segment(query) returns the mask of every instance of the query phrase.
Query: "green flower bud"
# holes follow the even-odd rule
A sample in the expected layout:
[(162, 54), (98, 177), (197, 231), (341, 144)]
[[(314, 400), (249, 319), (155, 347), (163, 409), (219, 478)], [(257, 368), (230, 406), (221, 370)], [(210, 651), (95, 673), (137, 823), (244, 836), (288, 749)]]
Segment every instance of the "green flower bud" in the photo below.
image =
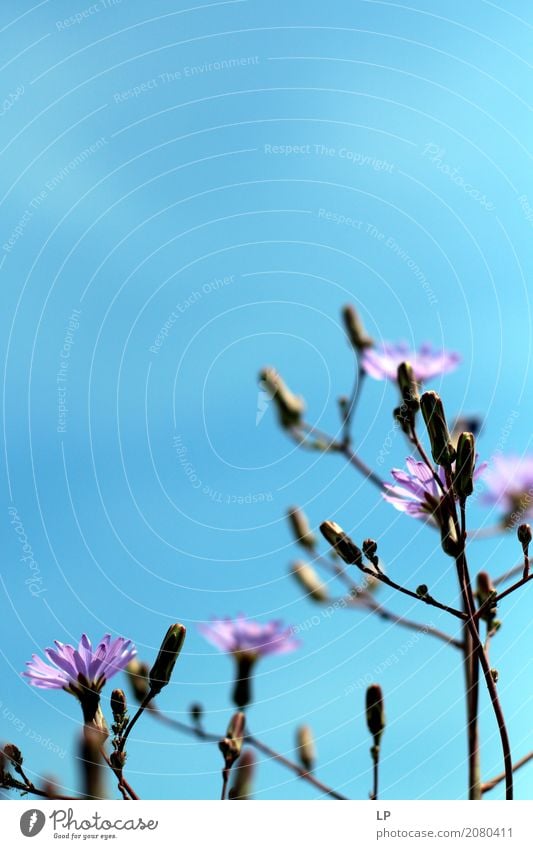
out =
[(419, 390), (419, 385), (415, 378), (411, 363), (407, 362), (403, 362), (398, 366), (397, 373), (397, 379), (403, 403), (407, 410), (411, 413), (418, 411), (420, 405)]
[(494, 629), (495, 619), (497, 612), (497, 605), (493, 603), (497, 596), (497, 591), (489, 574), (485, 571), (481, 571), (477, 576), (476, 583), (476, 597), (479, 607), (486, 605), (480, 617), (487, 623), (487, 628), (489, 632)]
[(464, 499), (472, 494), (473, 490), (473, 479), (476, 455), (475, 446), (475, 440), (473, 434), (468, 432), (464, 432), (460, 434), (457, 444), (457, 455), (455, 467), (454, 484), (455, 490), (459, 499)]
[(292, 565), (291, 570), (292, 574), (310, 598), (318, 602), (325, 602), (328, 598), (328, 592), (326, 587), (323, 583), (314, 569), (308, 564), (302, 561), (297, 561)]
[(114, 689), (111, 694), (110, 705), (115, 723), (119, 722), (124, 719), (127, 709), (126, 697), (124, 691), (120, 689)]
[(441, 543), (441, 547), (445, 553), (452, 557), (456, 557), (460, 551), (459, 541), (457, 536), (455, 524), (452, 517), (449, 513), (444, 513), (441, 517), (440, 521)]
[(381, 737), (385, 727), (385, 716), (382, 689), (377, 683), (369, 686), (366, 692), (366, 718), (368, 730), (374, 739), (374, 746), (379, 747)]
[(227, 730), (226, 737), (219, 742), (219, 748), (223, 755), (227, 767), (231, 767), (239, 757), (242, 749), (245, 726), (245, 715), (241, 711), (233, 715), (231, 719)]
[(320, 531), (344, 562), (348, 564), (355, 564), (359, 566), (363, 566), (362, 552), (355, 544), (345, 533), (339, 525), (330, 521), (325, 521), (320, 526)]
[(347, 335), (354, 349), (358, 352), (362, 352), (365, 348), (372, 347), (374, 343), (371, 337), (366, 333), (358, 313), (352, 305), (346, 305), (342, 311), (342, 315), (343, 321)]
[(155, 662), (150, 671), (149, 676), (150, 687), (152, 695), (156, 695), (168, 684), (177, 659), (185, 641), (186, 629), (182, 624), (176, 623), (169, 628), (164, 638)]
[(135, 658), (126, 666), (125, 670), (134, 696), (137, 702), (141, 703), (149, 693), (149, 685), (148, 681), (149, 669), (148, 664)]
[(313, 770), (316, 760), (316, 752), (314, 740), (311, 728), (304, 724), (297, 729), (297, 750), (298, 758), (303, 768), (309, 773)]
[(298, 507), (292, 507), (286, 512), (296, 541), (304, 547), (313, 552), (316, 547), (316, 538), (310, 528), (306, 514)]
[(450, 467), (456, 456), (455, 448), (452, 443), (447, 424), (442, 402), (438, 394), (432, 391), (428, 391), (423, 394), (420, 399), (420, 404), (430, 441), (432, 454), (434, 462), (440, 466)]
[(233, 770), (234, 779), (233, 784), (229, 792), (229, 799), (234, 800), (249, 800), (252, 795), (252, 783), (256, 760), (254, 755), (251, 749), (244, 749), (238, 761)]
[(265, 368), (260, 373), (260, 381), (265, 389), (268, 391), (276, 405), (279, 419), (282, 427), (287, 428), (296, 426), (300, 424), (305, 405), (302, 398), (298, 397), (291, 392), (284, 382), (280, 375), (272, 368)]
[(394, 408), (393, 413), (394, 418), (398, 423), (402, 431), (409, 436), (411, 435), (412, 423), (412, 416), (404, 405)]

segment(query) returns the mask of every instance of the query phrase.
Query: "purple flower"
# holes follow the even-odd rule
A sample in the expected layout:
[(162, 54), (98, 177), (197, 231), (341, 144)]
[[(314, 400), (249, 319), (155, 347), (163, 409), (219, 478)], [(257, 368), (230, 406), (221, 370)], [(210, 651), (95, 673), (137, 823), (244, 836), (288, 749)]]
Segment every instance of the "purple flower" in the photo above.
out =
[(497, 505), (507, 514), (517, 513), (523, 517), (533, 514), (533, 456), (523, 456), (510, 455), (506, 456), (496, 456), (490, 467), (484, 472), (483, 479), (486, 489), (483, 494), (483, 501), (488, 504)]
[(406, 360), (411, 363), (416, 381), (421, 382), (427, 381), (438, 375), (447, 373), (455, 369), (461, 360), (459, 354), (443, 350), (434, 350), (430, 344), (422, 344), (418, 350), (411, 350), (406, 343), (392, 343), (384, 342), (380, 348), (367, 348), (364, 352), (362, 358), (362, 368), (373, 378), (379, 380), (397, 380), (397, 367)]
[(94, 650), (87, 635), (83, 633), (77, 649), (70, 645), (55, 641), (56, 649), (48, 648), (44, 651), (51, 663), (46, 663), (37, 655), (32, 655), (32, 660), (26, 663), (28, 669), (23, 674), (32, 686), (44, 689), (64, 689), (81, 699), (88, 690), (98, 695), (108, 679), (124, 668), (136, 654), (136, 650), (131, 641), (121, 637), (112, 640), (110, 634), (106, 634)]
[(234, 655), (249, 655), (255, 659), (265, 656), (290, 652), (298, 648), (300, 642), (293, 638), (292, 628), (286, 626), (279, 620), (273, 620), (263, 625), (240, 614), (236, 619), (226, 618), (222, 619), (214, 618), (209, 625), (200, 625), (199, 630), (207, 640), (221, 650)]
[[(438, 475), (442, 488), (437, 482), (433, 473), (424, 462), (418, 461), (411, 456), (406, 459), (407, 471), (399, 469), (394, 469), (390, 472), (397, 484), (386, 483), (383, 498), (399, 510), (417, 518), (428, 519), (434, 518), (446, 488), (444, 469), (439, 468)], [(481, 463), (474, 473), (474, 482), (485, 471), (487, 463)]]
[(199, 629), (206, 639), (221, 650), (232, 655), (236, 663), (236, 673), (232, 699), (235, 705), (242, 711), (252, 700), (252, 674), (256, 661), (263, 656), (286, 653), (295, 650), (300, 644), (293, 636), (292, 629), (278, 620), (273, 620), (264, 625), (240, 615), (235, 619), (213, 619), (209, 625), (200, 625)]

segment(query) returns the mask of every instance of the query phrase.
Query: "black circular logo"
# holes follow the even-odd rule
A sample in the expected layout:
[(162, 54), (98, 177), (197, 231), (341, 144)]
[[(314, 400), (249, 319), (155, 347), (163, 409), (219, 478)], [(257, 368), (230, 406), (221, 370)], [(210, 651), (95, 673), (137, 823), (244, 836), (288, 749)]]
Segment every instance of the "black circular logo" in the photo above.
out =
[(23, 835), (27, 837), (33, 837), (40, 833), (44, 826), (46, 821), (45, 813), (37, 809), (32, 809), (25, 812), (20, 819), (20, 828)]

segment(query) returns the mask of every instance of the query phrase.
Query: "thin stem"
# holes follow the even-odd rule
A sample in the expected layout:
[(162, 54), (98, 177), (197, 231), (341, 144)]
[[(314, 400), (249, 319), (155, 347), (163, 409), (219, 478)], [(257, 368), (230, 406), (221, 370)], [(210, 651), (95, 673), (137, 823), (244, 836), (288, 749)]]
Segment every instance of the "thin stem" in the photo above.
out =
[[(318, 554), (313, 559), (345, 583), (352, 595), (354, 602), (353, 607), (357, 607), (358, 604), (365, 607), (373, 612), (385, 621), (390, 621), (403, 627), (433, 636), (456, 648), (463, 649), (463, 643), (450, 635), (431, 626), (419, 623), (394, 613), (385, 608), (374, 600), (369, 592), (358, 585), (352, 580), (342, 566)], [(325, 604), (332, 603), (329, 599)]]
[(360, 570), (366, 574), (370, 575), (390, 587), (408, 596), (424, 603), (442, 610), (462, 620), (467, 619), (464, 613), (454, 608), (443, 604), (437, 601), (429, 595), (425, 596), (421, 596), (414, 592), (398, 584), (381, 572), (374, 571), (368, 567), (356, 564)]
[(346, 446), (342, 446), (341, 451), (348, 460), (350, 464), (354, 466), (363, 476), (375, 486), (381, 490), (384, 488), (385, 481), (366, 464), (358, 455), (354, 453), (348, 445)]
[(359, 364), (356, 370), (352, 392), (348, 402), (347, 412), (343, 424), (343, 441), (344, 445), (349, 446), (352, 440), (352, 436), (350, 430), (353, 418), (359, 401), (366, 372)]
[(379, 793), (379, 747), (377, 747), (377, 751), (373, 752), (372, 756), (373, 760), (373, 789), (369, 799), (377, 801)]
[(500, 524), (469, 530), (469, 540), (488, 539), (506, 533), (506, 528)]
[[(505, 768), (506, 792), (506, 799), (511, 800), (513, 796), (513, 780), (510, 744), (504, 717), (497, 691), (488, 660), (480, 639), (474, 609), (471, 603), (472, 596), (465, 549), (465, 538), (460, 529), (453, 495), (450, 495), (451, 512), (460, 546), (456, 560), (457, 572), (465, 609), (468, 613), (467, 624), (472, 637), (474, 649), (480, 661), (499, 731), (501, 740)], [(446, 469), (447, 487), (449, 493), (453, 493), (450, 469)]]
[(118, 784), (118, 788), (122, 795), (124, 800), (140, 800), (140, 798), (133, 789), (129, 783), (125, 778), (121, 770), (113, 766), (110, 759), (104, 749), (102, 747), (101, 753), (104, 760), (114, 774), (117, 779)]
[(226, 796), (228, 784), (230, 773), (230, 768), (225, 766), (222, 771), (222, 783), (221, 800), (226, 800)]
[[(290, 760), (273, 749), (254, 736), (248, 734), (244, 737), (243, 744), (247, 743), (271, 758), (277, 761), (292, 771), (300, 778), (311, 784), (325, 794), (336, 799), (343, 800), (347, 798), (320, 781), (314, 774), (307, 772), (298, 764)], [(155, 718), (168, 726), (207, 742), (220, 742), (221, 735), (208, 732), (202, 729), (174, 719), (165, 715), (154, 705), (148, 709)]]
[(155, 694), (151, 689), (144, 699), (133, 718), (129, 722), (120, 741), (117, 751), (121, 753), (124, 749), (127, 739), (132, 729), (137, 721), (140, 717), (150, 701), (154, 698)]
[[(506, 774), (505, 771), (500, 773), (488, 781), (483, 783), (481, 787), (481, 792), (484, 794), (489, 792), (506, 778)], [(523, 766), (533, 759), (533, 751), (531, 751), (513, 764), (512, 769), (513, 773), (520, 769)]]
[(48, 792), (38, 788), (31, 782), (24, 784), (8, 774), (0, 786), (6, 789), (16, 789), (42, 798), (54, 800), (59, 800), (80, 801), (79, 797), (66, 796), (57, 794), (51, 794)]
[(509, 570), (496, 578), (493, 581), (494, 586), (498, 586), (499, 584), (504, 583), (512, 578), (517, 575), (523, 573), (523, 564), (521, 563), (513, 567)]
[(271, 748), (261, 741), (251, 735), (247, 735), (244, 741), (253, 746), (259, 751), (273, 759), (276, 760), (293, 771), (301, 778), (312, 784), (323, 793), (335, 799), (342, 800), (346, 800), (346, 797), (329, 787), (319, 780), (311, 773), (307, 772), (297, 764)]
[(478, 619), (482, 613), (486, 610), (488, 606), (496, 605), (503, 599), (513, 592), (526, 584), (533, 579), (533, 574), (529, 574), (525, 578), (523, 577), (505, 590), (492, 599), (489, 599), (479, 607), (475, 614), (475, 618)]
[[(481, 800), (480, 756), (478, 723), (479, 701), (479, 665), (472, 638), (468, 625), (464, 624), (463, 629), (465, 678), (466, 694), (469, 778), (469, 799), (474, 800)], [(461, 520), (460, 533), (461, 544), (464, 548), (466, 537), (466, 514), (465, 503), (462, 499), (460, 507), (460, 516)], [(468, 574), (466, 574), (466, 589), (471, 608), (475, 606), (474, 599), (469, 581)], [(463, 611), (468, 615), (468, 608), (463, 599)]]
[(380, 605), (372, 599), (368, 598), (360, 602), (366, 606), (384, 620), (393, 622), (405, 628), (430, 635), (458, 649), (464, 649), (463, 642), (442, 631), (431, 626), (419, 623), (398, 615), (392, 612)]
[(523, 577), (524, 582), (528, 580), (530, 567), (529, 556), (529, 548), (527, 544), (524, 549), (524, 556)]

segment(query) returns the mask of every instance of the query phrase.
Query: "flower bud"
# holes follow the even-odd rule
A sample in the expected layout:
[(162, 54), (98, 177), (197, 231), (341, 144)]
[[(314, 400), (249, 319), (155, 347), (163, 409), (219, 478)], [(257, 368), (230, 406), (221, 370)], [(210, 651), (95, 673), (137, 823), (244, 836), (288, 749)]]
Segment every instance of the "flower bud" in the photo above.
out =
[(473, 493), (473, 478), (476, 458), (475, 447), (475, 440), (473, 434), (468, 432), (464, 432), (460, 434), (457, 444), (457, 456), (455, 465), (454, 486), (458, 498), (462, 500), (469, 496)]
[(403, 362), (398, 366), (397, 373), (397, 379), (403, 403), (409, 412), (414, 413), (418, 410), (420, 405), (419, 390), (419, 385), (416, 381), (411, 363), (407, 362)]
[(147, 664), (136, 658), (129, 662), (125, 669), (134, 697), (139, 703), (143, 701), (148, 694), (149, 690), (148, 680), (149, 668)]
[(303, 768), (309, 773), (313, 770), (316, 760), (316, 752), (314, 740), (311, 728), (304, 724), (297, 729), (297, 751), (299, 760)]
[(480, 617), (487, 623), (488, 630), (493, 628), (497, 611), (497, 606), (491, 602), (497, 598), (497, 592), (490, 576), (486, 571), (480, 571), (477, 576), (476, 596), (479, 608), (486, 605)]
[(297, 561), (292, 565), (291, 570), (292, 574), (304, 590), (309, 597), (318, 602), (325, 602), (328, 598), (327, 587), (323, 584), (315, 570), (308, 564), (302, 561)]
[(445, 553), (452, 557), (456, 557), (459, 553), (460, 547), (455, 525), (452, 516), (447, 512), (443, 512), (440, 519), (441, 545), (442, 548)]
[(182, 624), (176, 623), (169, 628), (164, 638), (155, 662), (150, 671), (149, 676), (150, 688), (152, 695), (157, 695), (169, 682), (174, 666), (185, 641), (186, 629)]
[(342, 311), (342, 316), (345, 330), (353, 347), (357, 352), (361, 352), (366, 348), (374, 346), (373, 340), (366, 332), (362, 323), (359, 315), (352, 305), (346, 305)]
[(243, 742), (245, 725), (245, 715), (241, 712), (237, 712), (232, 716), (227, 730), (226, 737), (219, 742), (219, 748), (222, 753), (226, 763), (226, 767), (231, 767), (239, 757), (241, 752)]
[(393, 417), (400, 427), (403, 432), (410, 437), (412, 428), (412, 416), (404, 405), (402, 405), (393, 409)]
[(416, 589), (416, 594), (422, 599), (427, 597), (428, 595), (428, 586), (424, 584), (420, 584)]
[(316, 547), (316, 538), (310, 528), (306, 514), (298, 507), (292, 507), (286, 512), (296, 541), (304, 547), (313, 552)]
[(420, 403), (421, 408), (430, 441), (432, 454), (434, 462), (440, 466), (445, 466), (449, 467), (455, 458), (456, 454), (449, 432), (442, 402), (438, 394), (432, 391), (428, 391), (421, 396)]
[(116, 750), (111, 753), (110, 758), (110, 762), (113, 768), (121, 771), (125, 765), (127, 757), (126, 752)]
[(203, 706), (198, 703), (194, 703), (189, 706), (189, 711), (192, 722), (197, 726), (199, 726), (202, 720), (203, 714)]
[(234, 800), (249, 800), (252, 794), (252, 783), (256, 762), (255, 756), (251, 749), (244, 749), (238, 761), (233, 770), (234, 779), (233, 784), (229, 792), (229, 799)]
[(364, 555), (373, 565), (377, 567), (379, 563), (379, 560), (377, 556), (377, 550), (378, 546), (376, 541), (370, 538), (366, 538), (363, 542), (362, 546)]
[(124, 719), (127, 709), (127, 703), (124, 691), (120, 689), (114, 689), (111, 694), (110, 705), (115, 723), (119, 722)]
[(325, 521), (320, 526), (320, 531), (344, 562), (348, 564), (355, 564), (359, 566), (363, 566), (362, 557), (362, 552), (345, 533), (339, 525), (331, 521)]
[(522, 546), (524, 554), (526, 555), (530, 544), (532, 539), (532, 535), (531, 526), (528, 524), (521, 524), (517, 530), (517, 535), (518, 539)]
[(22, 766), (23, 761), (23, 757), (20, 749), (14, 744), (5, 744), (3, 751), (4, 755), (18, 772)]
[(385, 717), (382, 690), (379, 685), (374, 684), (369, 686), (366, 692), (366, 718), (368, 730), (374, 739), (374, 745), (378, 748), (385, 725)]
[(481, 428), (481, 421), (479, 417), (473, 415), (471, 416), (458, 416), (453, 422), (451, 432), (451, 438), (452, 442), (456, 448), (459, 437), (463, 432), (471, 432), (476, 438)]
[(305, 409), (305, 405), (303, 399), (293, 394), (286, 385), (280, 375), (272, 368), (265, 368), (260, 373), (260, 381), (265, 389), (268, 391), (276, 405), (281, 425), (286, 428), (295, 426), (300, 424), (302, 415)]
[(495, 590), (491, 577), (486, 571), (480, 571), (477, 576), (477, 595), (480, 604), (484, 603), (487, 599)]

